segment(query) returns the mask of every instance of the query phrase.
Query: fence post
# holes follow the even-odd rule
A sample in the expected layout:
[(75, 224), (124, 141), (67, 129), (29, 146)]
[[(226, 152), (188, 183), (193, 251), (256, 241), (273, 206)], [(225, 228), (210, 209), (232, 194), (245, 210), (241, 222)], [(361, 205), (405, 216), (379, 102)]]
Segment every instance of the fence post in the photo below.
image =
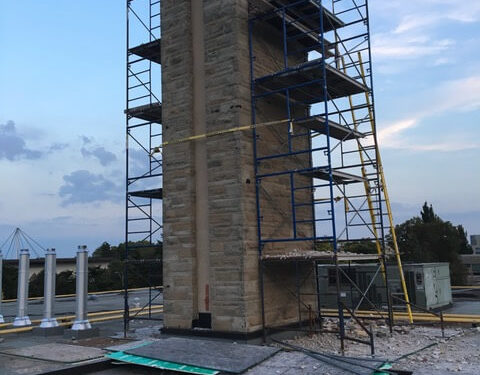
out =
[(370, 330), (369, 334), (370, 338), (371, 354), (373, 357), (375, 354), (374, 338), (374, 334), (373, 327), (374, 326), (370, 325)]
[(440, 322), (441, 324), (442, 338), (446, 337), (445, 336), (444, 327), (444, 319), (443, 312), (440, 312)]

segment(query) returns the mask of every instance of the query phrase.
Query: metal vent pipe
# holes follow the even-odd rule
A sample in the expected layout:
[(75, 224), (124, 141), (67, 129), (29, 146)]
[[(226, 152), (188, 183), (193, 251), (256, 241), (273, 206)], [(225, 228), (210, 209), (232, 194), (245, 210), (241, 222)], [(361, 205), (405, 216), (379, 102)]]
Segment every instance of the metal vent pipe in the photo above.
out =
[(4, 319), (2, 313), (2, 299), (3, 295), (2, 282), (2, 276), (3, 258), (1, 250), (0, 253), (0, 323), (4, 323)]
[(76, 269), (76, 318), (71, 329), (74, 330), (82, 330), (91, 329), (91, 326), (88, 320), (87, 315), (88, 282), (88, 251), (86, 246), (84, 245), (78, 247)]
[(17, 314), (12, 326), (19, 327), (31, 325), (31, 322), (27, 312), (28, 306), (29, 273), (29, 265), (30, 261), (29, 256), (29, 251), (26, 249), (21, 249), (19, 255), (18, 285), (17, 296)]
[(55, 296), (56, 284), (55, 286), (56, 270), (56, 256), (55, 249), (47, 249), (45, 254), (44, 277), (44, 315), (39, 328), (49, 328), (58, 327), (59, 325), (54, 315)]

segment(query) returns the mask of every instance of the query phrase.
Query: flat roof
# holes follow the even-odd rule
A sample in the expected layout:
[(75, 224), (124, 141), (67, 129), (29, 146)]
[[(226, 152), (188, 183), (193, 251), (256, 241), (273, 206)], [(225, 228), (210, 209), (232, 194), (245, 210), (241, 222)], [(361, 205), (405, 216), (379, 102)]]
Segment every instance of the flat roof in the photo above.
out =
[[(100, 263), (109, 262), (113, 259), (115, 259), (116, 258), (97, 257), (89, 256), (88, 260), (90, 264), (91, 263)], [(62, 263), (75, 263), (76, 261), (76, 257), (71, 257), (73, 258), (56, 258), (56, 260), (57, 264)], [(41, 258), (30, 258), (30, 264), (44, 263), (45, 259), (44, 257), (39, 257)], [(4, 264), (12, 264), (17, 265), (18, 263), (18, 259), (3, 259)]]

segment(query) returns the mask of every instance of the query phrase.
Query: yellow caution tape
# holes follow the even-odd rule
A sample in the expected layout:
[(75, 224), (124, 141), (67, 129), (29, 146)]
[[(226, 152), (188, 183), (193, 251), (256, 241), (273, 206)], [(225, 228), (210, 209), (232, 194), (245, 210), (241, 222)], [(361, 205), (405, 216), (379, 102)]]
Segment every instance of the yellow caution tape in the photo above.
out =
[(152, 149), (152, 154), (160, 152), (161, 148), (165, 146), (184, 143), (192, 141), (204, 139), (215, 136), (227, 134), (240, 131), (251, 130), (251, 129), (281, 124), (290, 123), (290, 128), (293, 132), (293, 125), (289, 119), (283, 119), (274, 121), (261, 123), (257, 124), (251, 124), (212, 132), (201, 134), (164, 142), (159, 146)]

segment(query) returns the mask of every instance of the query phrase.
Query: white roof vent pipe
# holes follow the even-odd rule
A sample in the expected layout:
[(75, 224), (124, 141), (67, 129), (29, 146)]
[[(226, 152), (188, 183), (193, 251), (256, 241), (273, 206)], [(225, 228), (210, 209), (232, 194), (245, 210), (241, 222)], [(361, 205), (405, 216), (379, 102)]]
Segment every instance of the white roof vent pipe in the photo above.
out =
[(91, 326), (88, 320), (87, 313), (88, 285), (88, 253), (87, 246), (83, 245), (78, 247), (76, 269), (76, 317), (73, 325), (71, 329), (75, 331), (91, 329)]
[(29, 317), (28, 316), (28, 300), (29, 278), (29, 270), (30, 262), (29, 251), (26, 249), (21, 249), (19, 255), (18, 285), (17, 294), (17, 315), (13, 323), (13, 326), (18, 327), (28, 326), (32, 324)]
[(55, 249), (47, 249), (45, 254), (44, 277), (44, 315), (39, 328), (49, 328), (58, 327), (59, 325), (54, 315), (55, 298), (56, 286), (55, 282), (56, 274), (56, 256)]

